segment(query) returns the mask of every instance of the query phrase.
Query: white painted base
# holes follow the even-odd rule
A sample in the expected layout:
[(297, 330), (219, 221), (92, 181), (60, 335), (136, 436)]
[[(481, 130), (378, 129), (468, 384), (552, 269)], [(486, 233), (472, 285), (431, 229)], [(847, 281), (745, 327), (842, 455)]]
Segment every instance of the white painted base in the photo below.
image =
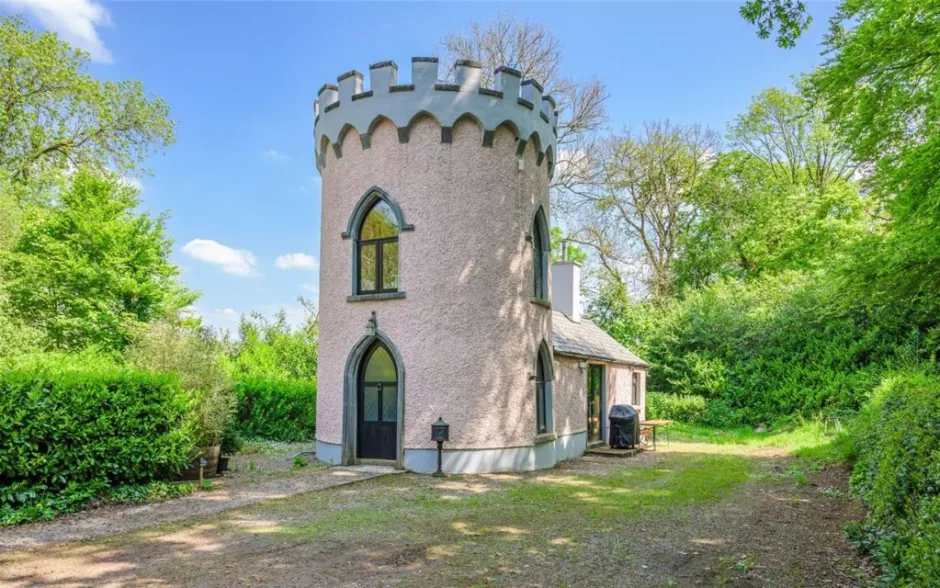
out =
[(338, 444), (325, 443), (318, 439), (316, 442), (316, 459), (332, 465), (338, 465), (342, 464), (342, 446)]
[[(553, 441), (532, 446), (501, 449), (482, 449), (444, 450), (442, 457), (442, 469), (449, 474), (474, 474), (512, 471), (517, 472), (549, 468), (560, 462), (582, 455), (587, 449), (587, 438), (586, 431), (558, 437)], [(437, 449), (413, 449), (405, 448), (404, 453), (404, 466), (406, 470), (422, 473), (434, 473), (437, 468)], [(342, 464), (342, 446), (328, 443), (316, 440), (316, 456), (319, 460), (335, 465)]]

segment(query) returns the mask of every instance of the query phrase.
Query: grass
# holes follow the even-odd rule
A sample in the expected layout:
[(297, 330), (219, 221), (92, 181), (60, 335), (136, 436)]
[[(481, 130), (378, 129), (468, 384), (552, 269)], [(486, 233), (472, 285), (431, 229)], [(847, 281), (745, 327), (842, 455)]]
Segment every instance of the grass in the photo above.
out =
[(694, 424), (676, 423), (668, 428), (669, 441), (713, 444), (755, 450), (775, 448), (807, 461), (815, 462), (844, 463), (850, 461), (851, 453), (850, 435), (845, 430), (835, 434), (827, 434), (822, 422), (805, 420), (776, 425), (763, 432), (757, 432), (751, 427), (737, 427), (721, 429)]
[(568, 534), (588, 520), (600, 520), (605, 525), (622, 524), (641, 518), (655, 519), (672, 514), (694, 504), (719, 500), (747, 479), (752, 466), (747, 460), (732, 456), (675, 455), (667, 457), (661, 467), (629, 468), (606, 476), (549, 474), (526, 476), (462, 477), (450, 484), (427, 484), (427, 478), (412, 476), (413, 482), (424, 486), (418, 491), (402, 495), (394, 489), (400, 485), (398, 477), (387, 477), (359, 485), (359, 489), (373, 487), (363, 505), (340, 509), (311, 505), (312, 496), (290, 499), (257, 507), (267, 515), (294, 521), (272, 535), (278, 540), (291, 536), (301, 536), (306, 540), (342, 539), (367, 541), (378, 532), (392, 536), (408, 536), (419, 528), (423, 536), (452, 541), (469, 536), (477, 537), (532, 534), (551, 529), (553, 534)]

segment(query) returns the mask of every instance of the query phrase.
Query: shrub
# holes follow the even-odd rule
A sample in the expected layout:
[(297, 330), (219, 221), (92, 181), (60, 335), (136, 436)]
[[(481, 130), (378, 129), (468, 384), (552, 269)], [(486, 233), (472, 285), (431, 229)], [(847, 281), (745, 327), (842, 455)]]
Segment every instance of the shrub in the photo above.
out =
[(114, 368), (94, 371), (59, 371), (32, 368), (0, 371), (0, 525), (52, 517), (57, 513), (75, 510), (108, 488), (123, 484), (139, 484), (165, 478), (186, 467), (193, 450), (192, 419), (187, 398), (176, 377)]
[(646, 407), (648, 419), (667, 419), (685, 423), (695, 423), (700, 421), (706, 408), (706, 400), (701, 396), (648, 392), (646, 398)]
[(164, 320), (149, 325), (139, 333), (127, 356), (130, 363), (141, 369), (178, 374), (181, 379), (182, 385), (189, 395), (196, 418), (197, 443), (200, 447), (219, 445), (235, 412), (236, 402), (231, 381), (225, 372), (220, 347), (210, 330), (203, 328), (190, 328)]
[(240, 435), (282, 441), (305, 441), (313, 438), (316, 416), (316, 383), (312, 381), (303, 381), (263, 378), (251, 378), (240, 382), (235, 386), (238, 402), (236, 428)]
[(856, 462), (851, 481), (852, 492), (863, 499), (869, 507), (869, 515), (864, 525), (853, 532), (854, 538), (871, 551), (874, 559), (884, 571), (886, 581), (902, 585), (923, 586), (940, 584), (940, 493), (940, 376), (918, 371), (891, 375), (879, 386), (853, 426)]

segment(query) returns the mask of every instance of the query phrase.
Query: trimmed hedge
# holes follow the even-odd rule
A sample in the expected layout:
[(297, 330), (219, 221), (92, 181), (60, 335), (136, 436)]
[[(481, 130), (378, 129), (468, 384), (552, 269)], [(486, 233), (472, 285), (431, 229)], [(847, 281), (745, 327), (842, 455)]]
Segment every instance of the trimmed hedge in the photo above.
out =
[(853, 425), (854, 448), (856, 463), (851, 480), (852, 491), (867, 503), (869, 514), (864, 524), (850, 530), (850, 536), (871, 552), (874, 560), (882, 568), (884, 583), (908, 586), (940, 586), (940, 376), (916, 372), (897, 374), (885, 379)]
[(75, 510), (107, 489), (122, 484), (140, 484), (168, 477), (186, 467), (194, 449), (191, 409), (185, 394), (174, 376), (119, 369), (56, 372), (42, 369), (15, 369), (0, 372), (0, 525), (52, 517), (59, 513)]
[(236, 385), (238, 404), (235, 428), (238, 434), (245, 437), (253, 437), (279, 441), (306, 441), (314, 438), (316, 415), (316, 382), (296, 380), (261, 378), (247, 378)]

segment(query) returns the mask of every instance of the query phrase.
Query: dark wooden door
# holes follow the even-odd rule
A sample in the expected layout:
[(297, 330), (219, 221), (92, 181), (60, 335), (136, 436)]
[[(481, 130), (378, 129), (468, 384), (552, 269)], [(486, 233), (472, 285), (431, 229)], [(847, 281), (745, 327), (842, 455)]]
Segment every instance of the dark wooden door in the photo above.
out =
[(383, 344), (376, 343), (368, 352), (360, 370), (358, 397), (358, 457), (363, 458), (395, 460), (396, 456), (398, 421), (398, 391), (397, 372), (393, 359)]
[(588, 443), (602, 440), (601, 431), (602, 421), (603, 417), (602, 412), (602, 388), (603, 366), (599, 365), (590, 365), (588, 372), (587, 395), (587, 415)]

